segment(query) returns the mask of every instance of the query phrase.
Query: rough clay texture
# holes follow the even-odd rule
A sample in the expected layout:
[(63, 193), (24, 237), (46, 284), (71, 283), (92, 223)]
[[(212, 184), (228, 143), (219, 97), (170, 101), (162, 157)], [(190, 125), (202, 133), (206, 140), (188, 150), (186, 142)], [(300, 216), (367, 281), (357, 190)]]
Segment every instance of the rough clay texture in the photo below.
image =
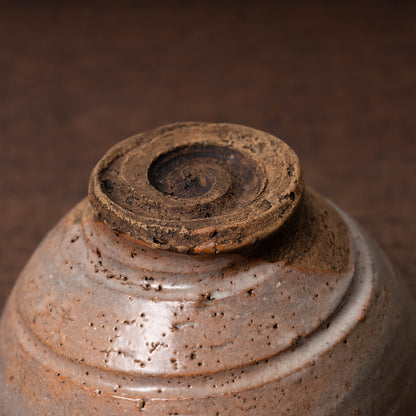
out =
[(246, 252), (258, 257), (267, 256), (270, 261), (284, 260), (293, 265), (321, 270), (344, 270), (348, 260), (348, 237), (344, 222), (326, 202), (312, 191), (304, 192), (302, 171), (297, 157), (289, 147), (277, 138), (261, 131), (242, 126), (226, 124), (191, 123), (177, 123), (134, 136), (113, 147), (97, 165), (91, 176), (89, 198), (98, 219), (117, 231), (124, 233), (150, 247), (188, 253)]
[(97, 216), (112, 228), (141, 240), (151, 247), (189, 253), (214, 253), (227, 252), (248, 246), (273, 234), (292, 215), (298, 204), (303, 190), (303, 177), (297, 157), (287, 145), (272, 135), (248, 127), (225, 124), (192, 123), (177, 123), (134, 136), (111, 149), (98, 164), (91, 175), (89, 197)]
[[(108, 205), (101, 210), (103, 198), (94, 187), (103, 185), (108, 177), (95, 184), (97, 169), (92, 174), (92, 204), (86, 199), (79, 203), (46, 237), (27, 264), (14, 288), (2, 317), (0, 331), (0, 416), (71, 415), (193, 415), (222, 416), (226, 415), (399, 416), (412, 415), (415, 407), (416, 364), (414, 358), (416, 347), (414, 308), (389, 262), (353, 221), (310, 189), (301, 187), (284, 213), (277, 195), (271, 208), (279, 223), (274, 232), (270, 226), (265, 235), (241, 222), (230, 221), (221, 228), (222, 211), (215, 216), (221, 245), (211, 233), (194, 235), (195, 228), (188, 227), (178, 239), (147, 241), (142, 213), (125, 231), (122, 226), (120, 205)], [(181, 145), (158, 155), (148, 163), (148, 183), (160, 192), (197, 200), (213, 194), (222, 186), (211, 181), (210, 169), (200, 176), (187, 161), (185, 169), (191, 169), (191, 184), (180, 182), (185, 146)], [(221, 162), (216, 170), (244, 200), (244, 189), (259, 190), (258, 185), (248, 186), (246, 174), (239, 183), (237, 163), (248, 163), (254, 173), (264, 176), (249, 179), (251, 184), (263, 183), (265, 176), (260, 157), (229, 163), (220, 155)], [(236, 222), (246, 236), (256, 233), (253, 244), (228, 242), (225, 237), (229, 226), (236, 233)], [(197, 255), (194, 247), (213, 242), (220, 250), (203, 250)], [(244, 128), (220, 125), (217, 131), (240, 131)], [(115, 196), (115, 182), (106, 185), (107, 196)], [(163, 231), (163, 225), (150, 216), (149, 222)], [(205, 160), (208, 143), (197, 149)], [(194, 213), (187, 205), (184, 209), (184, 218)], [(123, 205), (123, 193), (115, 199)], [(179, 208), (174, 198), (172, 213)], [(109, 161), (107, 155), (97, 168)], [(219, 154), (217, 148), (208, 158)], [(281, 166), (281, 176), (288, 166)], [(177, 179), (165, 181), (171, 175)]]

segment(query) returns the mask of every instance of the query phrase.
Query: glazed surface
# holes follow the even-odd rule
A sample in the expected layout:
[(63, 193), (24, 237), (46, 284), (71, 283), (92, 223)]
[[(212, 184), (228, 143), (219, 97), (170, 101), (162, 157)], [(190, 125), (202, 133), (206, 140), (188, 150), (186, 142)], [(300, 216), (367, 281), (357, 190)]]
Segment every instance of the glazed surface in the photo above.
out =
[(88, 199), (81, 201), (44, 239), (24, 269), (10, 297), (0, 326), (0, 406), (5, 416), (88, 415), (116, 416), (125, 414), (230, 416), (235, 415), (302, 415), (323, 416), (360, 414), (374, 416), (407, 416), (415, 404), (412, 395), (416, 382), (414, 310), (393, 269), (379, 250), (348, 217), (304, 184), (301, 168), (294, 152), (277, 137), (246, 127), (227, 124), (177, 123), (134, 136), (113, 147), (98, 163), (91, 175)]
[(351, 220), (346, 220), (353, 243), (348, 267), (344, 273), (307, 271), (284, 263), (244, 257), (240, 254), (209, 256), (190, 256), (152, 249), (123, 236), (94, 221), (88, 203), (84, 200), (48, 235), (23, 272), (14, 290), (2, 319), (1, 336), (1, 376), (7, 387), (0, 395), (5, 416), (46, 414), (63, 415), (89, 414), (112, 415), (141, 413), (155, 415), (179, 414), (184, 415), (286, 414), (331, 415), (398, 415), (410, 402), (413, 341), (406, 335), (412, 332), (412, 318), (406, 315), (406, 304), (391, 266)]

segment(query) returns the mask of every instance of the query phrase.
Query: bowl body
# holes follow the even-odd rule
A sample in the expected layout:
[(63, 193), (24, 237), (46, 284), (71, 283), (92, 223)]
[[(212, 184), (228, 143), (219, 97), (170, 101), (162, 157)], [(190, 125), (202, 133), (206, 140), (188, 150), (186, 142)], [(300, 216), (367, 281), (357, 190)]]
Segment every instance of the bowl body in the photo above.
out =
[[(226, 255), (220, 259), (198, 258), (184, 259), (182, 254), (160, 252), (110, 234), (103, 226), (93, 221), (85, 200), (52, 230), (27, 264), (11, 295), (2, 318), (0, 340), (1, 414), (5, 416), (64, 415), (123, 415), (140, 413), (154, 415), (264, 415), (268, 414), (319, 415), (410, 415), (415, 406), (415, 338), (414, 316), (408, 297), (390, 264), (382, 253), (351, 219), (342, 214), (349, 228), (354, 253), (343, 281), (338, 287), (337, 274), (302, 272), (281, 264), (245, 260), (234, 255)], [(341, 286), (343, 295), (332, 296)], [(285, 304), (290, 296), (293, 304)]]
[[(153, 231), (158, 238), (146, 240), (151, 234), (147, 228), (142, 234), (143, 220), (137, 225), (133, 214), (129, 219), (129, 227), (137, 226), (131, 233), (127, 226), (121, 230), (111, 225), (120, 220), (119, 212), (111, 207), (113, 185), (102, 180), (110, 196), (105, 200), (108, 217), (103, 219), (96, 193), (74, 207), (44, 239), (22, 272), (10, 296), (1, 319), (0, 334), (0, 416), (55, 416), (90, 415), (113, 416), (139, 414), (157, 416), (178, 415), (233, 416), (237, 415), (380, 416), (408, 416), (416, 413), (416, 342), (415, 307), (400, 279), (380, 249), (349, 216), (308, 188), (296, 188), (301, 181), (299, 169), (297, 183), (288, 199), (296, 206), (273, 211), (272, 215), (284, 224), (278, 233), (272, 231), (257, 245), (258, 230), (245, 226), (243, 239), (229, 242), (227, 229), (207, 227), (192, 229), (193, 220), (186, 219), (187, 228), (179, 236)], [(196, 193), (214, 194), (222, 185), (209, 181), (209, 177), (196, 178)], [(235, 158), (229, 151), (231, 163), (222, 161), (216, 172), (239, 169), (233, 165)], [(238, 187), (230, 173), (231, 190), (253, 191), (252, 183)], [(162, 189), (165, 184), (157, 172), (149, 181)], [(285, 168), (292, 181), (294, 170)], [(209, 162), (215, 151), (208, 147)], [(162, 227), (156, 220), (152, 220), (152, 227)]]

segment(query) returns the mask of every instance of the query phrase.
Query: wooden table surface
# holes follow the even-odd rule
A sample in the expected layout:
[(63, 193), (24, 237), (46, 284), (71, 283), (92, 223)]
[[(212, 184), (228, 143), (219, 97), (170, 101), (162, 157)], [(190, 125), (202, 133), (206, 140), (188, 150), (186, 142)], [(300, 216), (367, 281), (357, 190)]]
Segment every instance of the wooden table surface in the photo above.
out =
[(416, 296), (415, 216), (416, 210), (416, 7), (409, 3), (336, 3), (206, 2), (159, 3), (123, 1), (110, 3), (100, 2), (32, 3), (0, 6), (0, 195), (0, 309), (4, 303), (20, 270), (44, 235), (75, 203), (86, 195), (90, 170), (105, 151), (112, 145), (131, 134), (173, 121), (194, 120), (240, 123), (270, 132), (285, 140), (298, 154), (302, 162), (307, 183), (326, 195), (357, 219), (381, 245), (408, 283), (411, 291)]

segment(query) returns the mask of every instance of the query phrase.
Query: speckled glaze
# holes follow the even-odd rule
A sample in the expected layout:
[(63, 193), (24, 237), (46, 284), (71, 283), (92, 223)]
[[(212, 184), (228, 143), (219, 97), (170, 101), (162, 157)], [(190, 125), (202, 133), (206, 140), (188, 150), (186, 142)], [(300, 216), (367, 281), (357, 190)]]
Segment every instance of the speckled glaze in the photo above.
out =
[(293, 151), (277, 138), (256, 130), (228, 124), (185, 123), (170, 125), (129, 138), (109, 151), (92, 172), (88, 199), (79, 202), (44, 239), (18, 278), (2, 317), (0, 337), (0, 416), (142, 415), (159, 416), (177, 415), (230, 416), (240, 415), (377, 416), (410, 416), (416, 414), (416, 352), (415, 307), (397, 275), (381, 251), (350, 217), (304, 185), (299, 163)]

